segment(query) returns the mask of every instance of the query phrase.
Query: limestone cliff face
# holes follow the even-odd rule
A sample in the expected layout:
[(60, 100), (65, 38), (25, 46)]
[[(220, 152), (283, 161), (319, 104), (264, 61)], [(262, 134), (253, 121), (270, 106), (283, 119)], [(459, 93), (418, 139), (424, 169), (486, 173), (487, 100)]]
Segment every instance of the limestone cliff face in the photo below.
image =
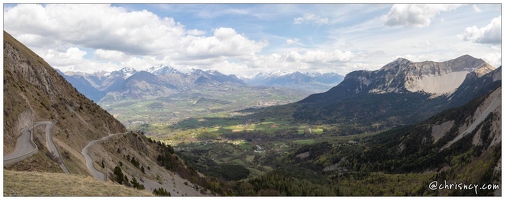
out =
[(375, 93), (388, 93), (393, 92), (400, 93), (408, 91), (413, 92), (422, 92), (430, 94), (434, 97), (444, 95), (449, 95), (457, 89), (465, 79), (466, 75), (470, 72), (476, 71), (481, 76), (495, 69), (481, 59), (477, 59), (467, 55), (465, 55), (455, 59), (443, 62), (435, 62), (431, 61), (419, 62), (413, 62), (400, 58), (386, 65), (379, 70), (370, 72), (362, 71), (360, 75), (356, 76), (356, 80), (360, 81), (361, 85), (365, 85), (366, 92)]
[(96, 104), (82, 95), (55, 70), (47, 64), (44, 60), (4, 31), (4, 136), (4, 155), (13, 150), (19, 130), (29, 125), (34, 121), (40, 121), (45, 120), (54, 122), (53, 132), (56, 139), (65, 143), (71, 148), (75, 150), (81, 150), (90, 140), (100, 138), (109, 134), (124, 132), (126, 131), (125, 127), (111, 115), (101, 108)]

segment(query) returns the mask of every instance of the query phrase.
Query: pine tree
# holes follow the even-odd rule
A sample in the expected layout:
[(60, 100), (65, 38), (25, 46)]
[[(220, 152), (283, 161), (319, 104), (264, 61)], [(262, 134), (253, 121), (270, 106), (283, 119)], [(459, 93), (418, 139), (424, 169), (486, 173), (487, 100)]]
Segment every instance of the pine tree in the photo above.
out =
[(170, 192), (168, 192), (163, 188), (158, 188), (160, 189), (155, 189), (153, 190), (153, 194), (157, 196), (171, 196)]
[(124, 176), (120, 167), (118, 166), (117, 165), (114, 169), (114, 173), (116, 176), (116, 181), (120, 184), (122, 184), (124, 180), (123, 176), (124, 178)]

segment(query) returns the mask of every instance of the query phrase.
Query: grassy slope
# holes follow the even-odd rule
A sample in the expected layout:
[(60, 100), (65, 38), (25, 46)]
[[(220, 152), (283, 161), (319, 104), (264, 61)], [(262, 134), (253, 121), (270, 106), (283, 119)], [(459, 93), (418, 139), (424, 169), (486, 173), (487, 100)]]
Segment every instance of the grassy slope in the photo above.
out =
[(27, 172), (5, 170), (3, 171), (4, 177), (4, 182), (3, 195), (6, 196), (153, 196), (152, 194), (144, 190), (138, 190), (109, 182), (100, 182), (89, 176), (77, 175), (70, 175), (59, 173)]

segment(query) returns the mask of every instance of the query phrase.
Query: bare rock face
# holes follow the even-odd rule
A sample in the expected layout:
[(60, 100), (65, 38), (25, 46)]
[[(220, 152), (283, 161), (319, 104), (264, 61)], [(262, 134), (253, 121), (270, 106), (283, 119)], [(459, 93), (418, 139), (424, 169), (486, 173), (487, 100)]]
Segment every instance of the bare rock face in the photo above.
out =
[[(472, 134), (472, 132), (476, 131), (472, 139), (472, 144), (477, 146), (480, 145), (486, 145), (484, 149), (489, 149), (494, 146), (495, 146), (501, 142), (501, 95), (502, 97), (501, 85), (488, 95), (483, 96), (485, 97), (480, 103), (473, 106), (477, 107), (471, 112), (465, 112), (465, 115), (459, 116), (460, 120), (449, 119), (446, 121), (441, 122), (432, 125), (432, 132), (431, 134), (435, 143), (443, 137), (447, 135), (452, 135), (452, 139), (445, 143), (443, 147), (440, 151), (450, 146), (464, 137), (464, 136)], [(483, 128), (483, 123), (487, 123), (489, 134), (483, 134), (485, 128)], [(489, 141), (486, 143), (483, 141)], [(455, 124), (456, 120), (458, 123)], [(453, 127), (458, 127), (454, 129)]]
[(455, 59), (444, 62), (428, 62), (414, 63), (414, 70), (411, 70), (405, 85), (407, 89), (412, 92), (424, 92), (434, 95), (432, 96), (448, 95), (454, 92), (463, 82), (469, 72), (473, 72), (477, 73), (479, 77), (494, 70), (495, 69), (481, 59), (477, 59), (467, 55)]
[(490, 65), (486, 63), (485, 64), (478, 68), (474, 70), (474, 73), (476, 73), (478, 77), (481, 77), (495, 70), (495, 68)]
[[(443, 95), (448, 95), (455, 91), (463, 82), (469, 72), (477, 71), (478, 74), (483, 75), (495, 69), (481, 59), (478, 59), (465, 55), (455, 59), (443, 62), (435, 62), (431, 61), (419, 62), (411, 62), (405, 59), (400, 58), (388, 64), (381, 69), (376, 71), (370, 72), (367, 78), (359, 77), (362, 83), (370, 87), (367, 92), (374, 93), (402, 93), (407, 91), (427, 93), (435, 97)], [(369, 79), (374, 79), (374, 81)]]
[(431, 61), (419, 62), (413, 62), (400, 58), (388, 64), (379, 70), (370, 72), (362, 72), (364, 76), (359, 76), (357, 79), (364, 85), (368, 86), (368, 92), (373, 93), (388, 93), (393, 92), (400, 93), (408, 91), (413, 92), (421, 92), (430, 94), (434, 97), (444, 95), (448, 95), (455, 91), (464, 81), (467, 74), (474, 71), (481, 76), (494, 70), (494, 68), (481, 59), (474, 58), (468, 55), (464, 55), (455, 59), (443, 62), (435, 62)]

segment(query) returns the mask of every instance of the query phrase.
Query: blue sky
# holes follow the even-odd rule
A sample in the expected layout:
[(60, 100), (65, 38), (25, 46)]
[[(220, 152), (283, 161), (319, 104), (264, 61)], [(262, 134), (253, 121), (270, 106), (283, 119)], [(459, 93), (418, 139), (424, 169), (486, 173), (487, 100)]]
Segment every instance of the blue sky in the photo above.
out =
[(217, 70), (227, 74), (236, 74), (240, 76), (250, 76), (259, 72), (278, 71), (336, 72), (343, 75), (355, 70), (376, 70), (399, 57), (415, 61), (445, 61), (466, 54), (481, 58), (496, 67), (501, 66), (501, 4), (495, 4), (350, 4), (114, 4), (70, 5), (58, 4), (40, 5), (36, 4), (4, 5), (4, 29), (37, 53), (54, 67), (64, 71), (78, 71), (89, 72), (118, 70), (124, 67), (131, 67), (141, 70), (157, 65), (169, 65), (184, 72), (194, 68)]

